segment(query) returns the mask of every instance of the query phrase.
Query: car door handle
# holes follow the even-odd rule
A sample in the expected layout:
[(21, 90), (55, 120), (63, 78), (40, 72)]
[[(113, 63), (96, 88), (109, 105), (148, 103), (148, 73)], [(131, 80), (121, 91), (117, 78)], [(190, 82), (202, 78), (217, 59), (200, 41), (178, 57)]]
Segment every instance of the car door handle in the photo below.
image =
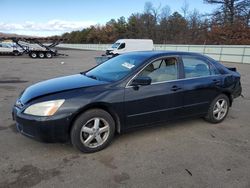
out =
[(181, 89), (182, 89), (182, 88), (175, 85), (173, 87), (172, 85), (171, 91), (177, 91)]
[(220, 80), (214, 79), (213, 82), (215, 85), (220, 85)]

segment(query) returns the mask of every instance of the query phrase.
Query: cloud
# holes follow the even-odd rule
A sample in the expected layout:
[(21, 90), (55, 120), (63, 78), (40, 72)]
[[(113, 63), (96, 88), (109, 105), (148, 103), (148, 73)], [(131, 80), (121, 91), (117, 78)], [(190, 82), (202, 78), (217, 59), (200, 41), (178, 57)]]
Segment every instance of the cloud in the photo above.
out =
[(51, 20), (45, 23), (40, 23), (29, 21), (27, 21), (23, 23), (8, 23), (0, 22), (0, 32), (12, 33), (21, 34), (30, 34), (35, 33), (36, 35), (43, 36), (49, 35), (60, 34), (67, 32), (69, 32), (75, 30), (80, 30), (90, 26), (90, 25), (94, 25), (97, 23), (93, 21), (75, 21), (55, 20)]

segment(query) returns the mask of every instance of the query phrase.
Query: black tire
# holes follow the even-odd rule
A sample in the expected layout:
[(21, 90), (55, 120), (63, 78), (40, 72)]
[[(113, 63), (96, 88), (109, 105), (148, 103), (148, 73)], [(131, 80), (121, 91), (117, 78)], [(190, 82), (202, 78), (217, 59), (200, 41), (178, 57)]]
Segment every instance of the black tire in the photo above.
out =
[(37, 58), (37, 56), (38, 56), (36, 52), (31, 52), (30, 55), (31, 58)]
[(14, 56), (19, 56), (21, 54), (17, 51), (15, 51), (13, 52)]
[[(99, 151), (103, 149), (108, 146), (111, 142), (114, 136), (115, 130), (115, 123), (111, 115), (107, 112), (103, 110), (99, 109), (92, 109), (85, 112), (78, 116), (73, 125), (70, 132), (71, 142), (74, 147), (79, 150), (86, 153), (90, 153)], [(99, 119), (100, 125), (98, 131), (104, 130), (104, 128), (108, 129), (108, 131), (102, 133), (95, 132), (88, 133), (81, 130), (85, 128), (89, 130), (93, 131), (96, 119)], [(96, 138), (99, 137), (103, 138), (102, 142), (99, 143)], [(91, 140), (90, 142), (86, 144), (86, 143), (88, 139)]]
[(52, 58), (52, 53), (50, 52), (48, 52), (45, 54), (46, 58)]
[(39, 52), (38, 56), (40, 57), (38, 58), (44, 58), (45, 56), (46, 55), (42, 52)]
[[(207, 115), (205, 116), (205, 120), (211, 123), (219, 123), (223, 121), (226, 117), (229, 111), (230, 102), (228, 97), (224, 94), (221, 94), (215, 98), (210, 105)], [(213, 113), (217, 110), (217, 102), (221, 103), (219, 102), (221, 101), (225, 101), (226, 105), (225, 107), (226, 111), (222, 114), (221, 118), (217, 118), (216, 119), (216, 114)], [(219, 117), (219, 115), (217, 116), (218, 117)]]

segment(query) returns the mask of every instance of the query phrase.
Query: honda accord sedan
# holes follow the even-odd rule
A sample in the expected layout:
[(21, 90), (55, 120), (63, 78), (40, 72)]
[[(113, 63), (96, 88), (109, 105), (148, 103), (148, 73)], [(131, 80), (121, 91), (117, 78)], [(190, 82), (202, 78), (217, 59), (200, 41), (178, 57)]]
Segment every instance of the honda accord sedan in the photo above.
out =
[(200, 54), (184, 52), (151, 51), (149, 52), (135, 52), (122, 55), (113, 58), (85, 72), (73, 75), (62, 77), (40, 82), (29, 87), (23, 91), (13, 107), (13, 118), (16, 122), (16, 126), (19, 132), (26, 136), (47, 142), (62, 142), (70, 140), (74, 147), (83, 152), (95, 152), (105, 148), (111, 143), (115, 133), (121, 133), (131, 129), (182, 118), (193, 117), (202, 117), (206, 120), (212, 123), (219, 123), (225, 119), (234, 99), (241, 95), (241, 90), (240, 75), (235, 68), (228, 68), (216, 61)]

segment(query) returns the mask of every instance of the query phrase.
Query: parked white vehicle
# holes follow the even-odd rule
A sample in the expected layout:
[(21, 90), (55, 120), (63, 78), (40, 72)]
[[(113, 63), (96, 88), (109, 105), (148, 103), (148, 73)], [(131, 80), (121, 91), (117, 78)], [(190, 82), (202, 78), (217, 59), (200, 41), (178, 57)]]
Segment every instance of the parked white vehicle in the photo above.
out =
[(15, 45), (14, 43), (7, 43), (4, 42), (0, 43), (0, 54), (11, 54), (16, 55), (14, 56), (21, 55), (23, 52), (23, 50)]
[(150, 51), (154, 50), (154, 47), (153, 40), (149, 39), (120, 39), (116, 41), (111, 47), (106, 50), (106, 55), (113, 55), (113, 56), (129, 52), (138, 51)]

